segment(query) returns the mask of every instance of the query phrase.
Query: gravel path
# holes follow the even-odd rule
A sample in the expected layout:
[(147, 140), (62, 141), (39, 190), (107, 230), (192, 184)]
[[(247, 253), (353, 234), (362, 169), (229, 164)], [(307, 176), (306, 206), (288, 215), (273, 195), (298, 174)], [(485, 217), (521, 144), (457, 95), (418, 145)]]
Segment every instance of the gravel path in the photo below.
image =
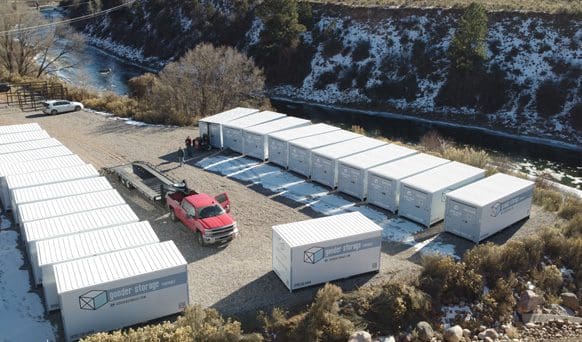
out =
[[(115, 166), (137, 160), (143, 160), (153, 163), (177, 179), (186, 179), (189, 185), (199, 191), (214, 194), (227, 191), (232, 201), (232, 213), (241, 227), (241, 237), (226, 246), (201, 248), (195, 243), (194, 235), (179, 224), (171, 222), (166, 210), (147, 201), (136, 192), (127, 190), (117, 183), (113, 182), (141, 219), (149, 219), (161, 240), (174, 240), (189, 263), (190, 301), (194, 303), (215, 307), (225, 314), (232, 315), (247, 322), (253, 319), (259, 309), (268, 310), (274, 306), (296, 308), (309, 302), (318, 288), (317, 286), (297, 291), (291, 294), (271, 270), (271, 239), (270, 230), (272, 225), (308, 219), (322, 214), (311, 210), (299, 210), (293, 201), (282, 199), (265, 189), (194, 166), (201, 156), (195, 158), (182, 168), (176, 163), (175, 153), (187, 135), (197, 136), (196, 128), (178, 128), (131, 125), (119, 120), (89, 112), (81, 112), (51, 116), (46, 116), (33, 112), (23, 113), (13, 108), (0, 109), (0, 125), (37, 122), (52, 136), (58, 139), (87, 162), (99, 168)], [(360, 286), (374, 284), (390, 279), (410, 279), (419, 272), (420, 248), (437, 238), (453, 246), (457, 256), (473, 245), (467, 241), (442, 233), (442, 224), (414, 235), (414, 242), (420, 241), (416, 246), (388, 241), (383, 244), (382, 267), (379, 273), (360, 276), (337, 282), (345, 291)], [(518, 229), (510, 229), (492, 238), (497, 242), (503, 242), (515, 236), (526, 235), (537, 228), (539, 222), (554, 222), (554, 217), (535, 208), (531, 219)], [(387, 217), (394, 216), (382, 212)]]

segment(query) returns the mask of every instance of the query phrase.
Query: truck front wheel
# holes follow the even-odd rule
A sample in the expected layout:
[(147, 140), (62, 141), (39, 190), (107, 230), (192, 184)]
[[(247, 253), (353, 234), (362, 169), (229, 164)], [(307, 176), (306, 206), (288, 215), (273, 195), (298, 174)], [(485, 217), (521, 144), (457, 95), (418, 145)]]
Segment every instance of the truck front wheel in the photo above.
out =
[(174, 209), (171, 208), (170, 211), (170, 217), (173, 222), (177, 222), (178, 220)]
[(196, 236), (197, 241), (200, 246), (205, 247), (207, 245), (205, 241), (201, 232), (199, 231), (197, 231)]

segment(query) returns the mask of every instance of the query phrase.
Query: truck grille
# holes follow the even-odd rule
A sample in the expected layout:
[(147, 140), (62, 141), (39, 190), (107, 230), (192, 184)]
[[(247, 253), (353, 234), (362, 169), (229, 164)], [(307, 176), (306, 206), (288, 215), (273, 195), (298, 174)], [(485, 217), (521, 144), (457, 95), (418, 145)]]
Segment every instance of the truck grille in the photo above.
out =
[(230, 225), (228, 226), (205, 231), (205, 236), (211, 237), (215, 239), (221, 239), (229, 236), (233, 234), (234, 230), (234, 225)]

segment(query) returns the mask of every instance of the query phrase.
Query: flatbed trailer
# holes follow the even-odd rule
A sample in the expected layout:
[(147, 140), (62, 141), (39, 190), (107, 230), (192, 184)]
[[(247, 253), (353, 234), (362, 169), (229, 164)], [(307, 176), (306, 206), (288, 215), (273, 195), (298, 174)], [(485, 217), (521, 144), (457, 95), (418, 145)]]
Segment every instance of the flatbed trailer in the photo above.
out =
[(179, 181), (170, 176), (163, 173), (152, 164), (144, 161), (133, 161), (135, 162), (109, 168), (108, 171), (116, 176), (120, 182), (128, 188), (137, 190), (150, 200), (154, 202), (163, 202), (167, 190), (172, 189), (185, 187), (184, 181)]

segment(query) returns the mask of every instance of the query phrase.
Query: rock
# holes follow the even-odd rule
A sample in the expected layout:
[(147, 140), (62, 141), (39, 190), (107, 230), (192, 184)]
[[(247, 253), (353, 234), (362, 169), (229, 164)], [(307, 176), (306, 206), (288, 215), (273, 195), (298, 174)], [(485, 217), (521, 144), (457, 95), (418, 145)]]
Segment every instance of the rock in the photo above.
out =
[(434, 334), (433, 328), (432, 327), (429, 323), (425, 321), (422, 321), (417, 323), (415, 330), (419, 340), (424, 342), (428, 342), (429, 341), (433, 338)]
[(560, 295), (563, 305), (568, 308), (574, 311), (578, 310), (579, 306), (579, 300), (577, 296), (573, 293), (569, 292), (565, 292)]
[(455, 325), (445, 330), (444, 335), (444, 337), (445, 341), (452, 342), (459, 342), (464, 340), (463, 337), (463, 330), (459, 325)]
[(486, 338), (485, 332), (480, 332), (477, 337), (478, 337), (479, 340), (484, 340), (485, 336)]
[(486, 330), (486, 326), (482, 325), (480, 325), (479, 328), (479, 332), (482, 332)]
[(470, 340), (471, 336), (471, 331), (468, 329), (463, 329), (463, 335), (465, 338), (469, 338)]
[(377, 340), (380, 342), (396, 342), (395, 338), (392, 336), (386, 336), (388, 337), (384, 336), (386, 337), (381, 337)]
[(543, 298), (531, 290), (524, 290), (521, 295), (519, 301), (517, 305), (517, 311), (523, 314), (524, 313), (532, 312), (540, 305), (544, 302)]
[(529, 322), (525, 324), (526, 327), (530, 329), (535, 328), (538, 326), (535, 323)]
[(499, 338), (499, 335), (495, 329), (489, 328), (491, 329), (486, 329), (484, 332), (485, 336), (490, 338), (495, 341), (496, 340)]
[(366, 331), (356, 331), (358, 332), (354, 332), (349, 338), (348, 342), (372, 342), (372, 338), (371, 334)]
[(487, 336), (484, 338), (484, 341), (487, 342), (494, 342), (494, 340)]

